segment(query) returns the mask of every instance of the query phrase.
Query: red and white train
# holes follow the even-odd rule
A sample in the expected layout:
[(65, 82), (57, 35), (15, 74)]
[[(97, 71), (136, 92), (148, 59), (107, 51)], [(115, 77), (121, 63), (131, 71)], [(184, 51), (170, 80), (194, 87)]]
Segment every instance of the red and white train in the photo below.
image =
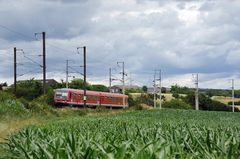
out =
[[(90, 107), (95, 107), (102, 106), (112, 108), (127, 108), (128, 106), (128, 96), (126, 95), (114, 93), (110, 93), (94, 91), (86, 91), (86, 105)], [(75, 89), (61, 88), (63, 89), (56, 89), (54, 97), (54, 102), (56, 106), (63, 106), (67, 105), (72, 106), (83, 106), (84, 104), (84, 91)]]

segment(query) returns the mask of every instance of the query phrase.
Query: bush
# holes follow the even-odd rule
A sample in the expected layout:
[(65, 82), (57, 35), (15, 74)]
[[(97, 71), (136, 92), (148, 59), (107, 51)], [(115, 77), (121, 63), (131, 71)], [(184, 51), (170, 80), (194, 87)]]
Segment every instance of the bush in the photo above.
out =
[(18, 100), (11, 94), (4, 92), (0, 92), (0, 118), (3, 119), (1, 118), (15, 117), (24, 117), (29, 115), (29, 111), (24, 107), (24, 104), (23, 104)]
[(28, 109), (30, 109), (32, 113), (47, 114), (45, 115), (51, 114), (58, 115), (57, 112), (57, 110), (53, 108), (54, 104), (53, 97), (54, 99), (54, 94), (53, 90), (49, 90), (47, 94), (41, 96), (35, 99), (30, 102), (29, 103)]
[(140, 105), (141, 102), (140, 97), (132, 98), (134, 97), (130, 94), (129, 93), (128, 98), (129, 107), (133, 107), (139, 105)]
[[(238, 101), (236, 102), (235, 100), (234, 105), (240, 105), (240, 101)], [(228, 102), (229, 103), (227, 104), (232, 106), (232, 101)]]
[(165, 102), (163, 103), (163, 107), (166, 108), (182, 109), (192, 109), (192, 106), (189, 104), (179, 99), (172, 99), (171, 101)]

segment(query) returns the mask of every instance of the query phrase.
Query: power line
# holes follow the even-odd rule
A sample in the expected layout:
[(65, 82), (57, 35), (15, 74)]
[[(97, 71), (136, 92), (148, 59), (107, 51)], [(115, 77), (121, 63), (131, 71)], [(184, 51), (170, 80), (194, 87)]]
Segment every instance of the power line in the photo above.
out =
[(23, 37), (34, 40), (37, 40), (32, 37), (26, 35), (22, 33), (16, 31), (7, 27), (0, 24), (0, 27), (4, 29), (9, 31), (10, 32), (20, 35)]

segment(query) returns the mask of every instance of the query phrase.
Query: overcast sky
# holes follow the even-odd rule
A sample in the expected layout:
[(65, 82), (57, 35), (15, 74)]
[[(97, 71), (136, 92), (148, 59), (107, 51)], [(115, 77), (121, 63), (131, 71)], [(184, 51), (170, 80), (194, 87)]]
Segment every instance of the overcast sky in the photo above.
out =
[[(47, 55), (47, 78), (63, 79), (65, 82), (66, 59), (71, 60), (69, 69), (73, 77), (82, 78), (81, 74), (76, 74), (76, 70), (81, 73), (83, 61), (81, 48), (78, 53), (76, 47), (87, 46), (87, 68), (88, 80), (92, 83), (108, 84), (108, 69), (113, 67), (113, 74), (114, 78), (120, 78), (121, 67), (117, 65), (117, 61), (124, 61), (127, 75), (127, 85), (132, 80), (132, 84), (152, 86), (154, 69), (162, 69), (163, 86), (169, 87), (174, 84), (185, 86), (194, 87), (192, 73), (199, 73), (199, 86), (203, 88), (220, 88), (229, 89), (231, 85), (229, 79), (235, 78), (236, 87), (240, 89), (240, 15), (240, 0), (138, 0), (25, 0), (0, 0), (0, 83), (7, 81), (10, 85), (13, 81), (13, 47), (24, 50), (24, 55), (19, 49), (18, 54), (18, 79), (42, 78), (41, 68), (37, 63), (41, 64), (42, 43), (41, 34), (35, 38), (34, 33), (46, 31)], [(113, 84), (121, 83), (115, 80)]]

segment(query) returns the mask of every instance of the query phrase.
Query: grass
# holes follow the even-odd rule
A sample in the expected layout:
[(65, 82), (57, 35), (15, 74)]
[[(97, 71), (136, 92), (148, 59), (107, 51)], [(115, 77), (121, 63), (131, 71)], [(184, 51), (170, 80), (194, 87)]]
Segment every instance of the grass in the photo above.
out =
[(207, 112), (188, 110), (182, 110), (165, 109), (161, 110), (149, 110), (128, 112), (124, 112), (117, 114), (90, 116), (85, 116), (70, 118), (58, 121), (52, 120), (45, 124), (27, 127), (11, 135), (2, 145), (6, 153), (4, 157), (15, 158), (141, 158), (232, 158), (236, 158), (240, 157), (240, 133), (239, 135), (240, 123), (236, 122), (240, 120), (240, 114), (236, 113), (216, 112)]

